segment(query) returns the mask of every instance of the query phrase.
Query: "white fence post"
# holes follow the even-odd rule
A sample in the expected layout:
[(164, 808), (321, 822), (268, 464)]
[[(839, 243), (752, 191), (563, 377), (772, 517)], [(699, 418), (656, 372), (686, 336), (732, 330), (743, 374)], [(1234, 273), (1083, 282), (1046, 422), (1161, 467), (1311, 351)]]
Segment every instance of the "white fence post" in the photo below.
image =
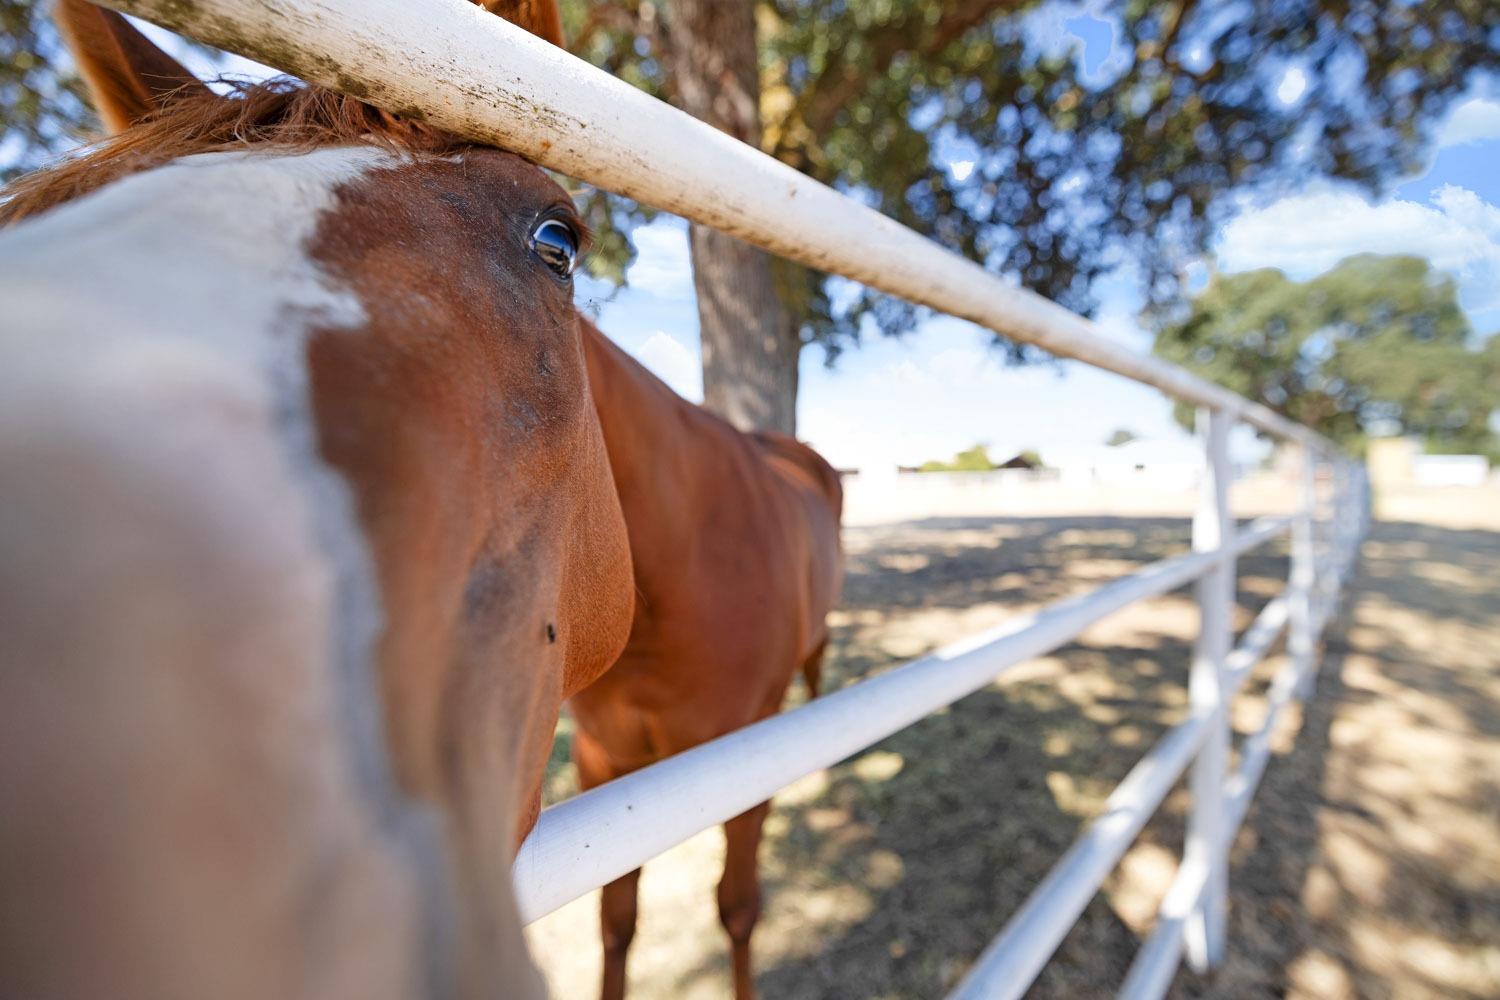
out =
[(1234, 524), (1229, 505), (1230, 467), (1228, 452), (1229, 415), (1222, 410), (1199, 408), (1196, 422), (1206, 452), (1199, 504), (1193, 523), (1194, 551), (1222, 551), (1225, 557), (1196, 583), (1201, 622), (1189, 680), (1191, 710), (1211, 713), (1207, 737), (1193, 765), (1190, 781), (1192, 798), (1183, 865), (1201, 865), (1207, 872), (1206, 884), (1188, 918), (1184, 936), (1188, 962), (1200, 973), (1223, 962), (1227, 905), (1227, 853), (1223, 832), (1226, 821), (1225, 790), (1230, 735), (1225, 686), (1225, 663), (1231, 644), (1231, 612), (1234, 599), (1235, 563), (1232, 549)]
[(1303, 446), (1300, 462), (1298, 509), (1293, 528), (1288, 594), (1289, 612), (1288, 652), (1298, 676), (1298, 697), (1306, 701), (1315, 686), (1314, 655), (1315, 639), (1312, 633), (1312, 619), (1317, 570), (1315, 535), (1317, 508), (1317, 459), (1311, 447)]

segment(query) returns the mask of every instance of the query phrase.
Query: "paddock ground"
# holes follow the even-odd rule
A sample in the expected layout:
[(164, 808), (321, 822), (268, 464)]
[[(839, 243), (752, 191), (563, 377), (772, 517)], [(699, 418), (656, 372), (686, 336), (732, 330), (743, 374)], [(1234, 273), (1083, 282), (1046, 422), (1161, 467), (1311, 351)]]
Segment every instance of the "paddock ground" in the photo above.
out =
[[(1233, 855), (1230, 959), (1213, 978), (1179, 975), (1176, 997), (1494, 998), (1500, 993), (1500, 489), (1472, 489), (1381, 495), (1345, 612), (1328, 633), (1317, 693), (1305, 717), (1292, 711)], [(1195, 614), (1189, 593), (1182, 590), (1112, 616), (1054, 655), (1023, 666), (949, 709), (778, 795), (762, 852), (766, 912), (755, 937), (757, 981), (764, 1000), (901, 1000), (942, 996), (1066, 847), (1143, 750), (1185, 712), (1185, 680)], [(828, 671), (832, 688), (855, 682), (957, 637), (1186, 549), (1191, 494), (1018, 495), (1008, 509), (974, 510), (894, 523), (868, 504), (846, 532), (849, 576)], [(714, 829), (647, 864), (642, 881), (641, 925), (630, 959), (631, 996), (639, 1000), (706, 1000), (730, 996), (725, 942), (712, 904), (723, 839)], [(1110, 997), (1143, 935), (1179, 857), (1186, 801), (1179, 787), (1091, 904), (1029, 995), (1048, 998)], [(599, 967), (595, 893), (534, 924), (530, 939), (557, 998), (594, 997)], [(1286, 577), (1285, 547), (1267, 547), (1241, 561), (1237, 628), (1247, 623)], [(1268, 479), (1237, 490), (1237, 513), (1286, 508), (1288, 490)], [(1241, 732), (1258, 727), (1265, 682), (1282, 660), (1277, 652), (1235, 709)], [(561, 726), (549, 797), (571, 793), (567, 719)]]

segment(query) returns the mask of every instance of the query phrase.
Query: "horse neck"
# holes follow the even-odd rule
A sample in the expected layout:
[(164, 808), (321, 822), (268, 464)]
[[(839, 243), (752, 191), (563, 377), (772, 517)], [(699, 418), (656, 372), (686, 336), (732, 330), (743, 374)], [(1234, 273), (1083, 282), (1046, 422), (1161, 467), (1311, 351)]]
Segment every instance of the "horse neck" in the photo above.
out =
[(632, 507), (666, 503), (672, 506), (681, 501), (691, 488), (691, 462), (680, 461), (695, 447), (696, 438), (691, 432), (695, 408), (607, 337), (587, 319), (581, 318), (582, 339), (590, 384), (618, 492), (628, 522), (632, 521)]

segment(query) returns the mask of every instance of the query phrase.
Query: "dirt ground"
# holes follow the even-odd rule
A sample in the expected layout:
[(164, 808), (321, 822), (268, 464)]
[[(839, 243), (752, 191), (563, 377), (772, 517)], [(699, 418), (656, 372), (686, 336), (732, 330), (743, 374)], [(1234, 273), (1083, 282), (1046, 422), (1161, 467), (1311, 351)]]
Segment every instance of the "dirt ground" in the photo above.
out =
[[(1495, 998), (1500, 986), (1500, 490), (1452, 490), (1382, 496), (1343, 615), (1329, 630), (1316, 695), (1305, 717), (1293, 710), (1233, 854), (1230, 960), (1213, 976), (1178, 975), (1175, 997)], [(1152, 741), (1186, 711), (1185, 681), (1196, 614), (1189, 593), (1179, 591), (1113, 615), (1055, 654), (1007, 673), (997, 682), (845, 763), (803, 780), (778, 796), (761, 855), (766, 905), (755, 939), (757, 979), (763, 1000), (889, 1000), (939, 997), (952, 986)], [(1187, 547), (1191, 498), (1182, 496), (1126, 505), (1129, 517), (1088, 513), (1089, 497), (1062, 515), (943, 517), (848, 528), (849, 576), (828, 669), (832, 688), (848, 684), (1017, 613), (1088, 588)], [(641, 1000), (729, 997), (726, 945), (712, 902), (723, 838), (713, 829), (648, 864), (642, 880), (641, 923), (630, 960), (631, 996)], [(1186, 796), (1179, 787), (1107, 882), (1028, 995), (1047, 998), (1109, 997), (1125, 972), (1180, 857)], [(596, 995), (599, 960), (595, 893), (532, 925), (529, 937), (556, 996), (568, 1000)], [(1240, 561), (1238, 628), (1243, 628), (1286, 579), (1285, 546), (1271, 545)], [(1260, 726), (1265, 683), (1281, 661), (1279, 650), (1262, 667), (1233, 714), (1241, 733)], [(573, 789), (563, 721), (549, 793), (555, 800)], [(1235, 508), (1246, 515), (1286, 504), (1276, 490), (1248, 489)]]

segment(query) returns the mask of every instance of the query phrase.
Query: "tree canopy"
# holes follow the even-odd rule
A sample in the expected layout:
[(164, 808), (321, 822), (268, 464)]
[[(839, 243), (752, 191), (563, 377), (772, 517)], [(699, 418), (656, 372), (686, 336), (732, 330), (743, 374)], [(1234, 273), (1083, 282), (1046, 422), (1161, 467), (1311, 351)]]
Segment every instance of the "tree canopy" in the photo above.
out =
[[(1088, 312), (1094, 279), (1126, 261), (1135, 266), (1152, 303), (1175, 302), (1184, 263), (1202, 251), (1235, 192), (1272, 190), (1319, 174), (1373, 186), (1416, 165), (1438, 115), (1478, 71), (1500, 69), (1500, 5), (1491, 0), (1414, 3), (1385, 0), (1101, 0), (1084, 10), (1042, 0), (759, 0), (755, 20), (760, 66), (759, 135), (766, 152), (1066, 305)], [(0, 166), (10, 174), (32, 168), (71, 144), (92, 121), (39, 0), (0, 0)], [(562, 0), (568, 36), (576, 53), (649, 92), (680, 101), (673, 75), (673, 0)], [(837, 351), (872, 326), (893, 334), (910, 328), (918, 312), (905, 303), (778, 261), (777, 284), (801, 339)], [(599, 275), (619, 281), (632, 251), (624, 233), (645, 215), (632, 203), (594, 194), (585, 211), (600, 240), (590, 268)], [(1052, 29), (1063, 20), (1100, 39), (1101, 60)]]
[[(1235, 190), (1271, 188), (1317, 175), (1345, 178), (1371, 187), (1416, 165), (1436, 117), (1476, 69), (1500, 67), (1500, 4), (1485, 0), (1417, 4), (1369, 0), (1241, 0), (1219, 3), (1107, 0), (1093, 6), (1084, 26), (1113, 36), (1109, 59), (1086, 65), (1081, 49), (1047, 41), (1047, 19), (1061, 17), (1058, 4), (1027, 0), (764, 0), (758, 5), (762, 147), (780, 160), (856, 196), (973, 259), (1075, 309), (1089, 310), (1093, 280), (1126, 259), (1137, 263), (1150, 302), (1174, 302), (1183, 263), (1203, 250)], [(576, 52), (650, 92), (673, 100), (671, 0), (574, 0), (565, 6)], [(917, 313), (904, 303), (785, 265), (779, 283), (806, 340), (836, 350), (858, 336), (867, 317), (888, 334), (908, 329)], [(618, 274), (619, 262), (604, 256), (598, 266)]]
[[(51, 17), (51, 0), (0, 0), (0, 184), (40, 167), (103, 133), (101, 124), (89, 102), (87, 88), (77, 72)], [(215, 63), (221, 54), (212, 47), (184, 39), (185, 45)]]
[(922, 472), (984, 472), (1002, 469), (1043, 469), (1045, 465), (1038, 450), (1031, 448), (1023, 449), (1005, 462), (997, 463), (990, 457), (987, 445), (978, 444), (959, 452), (950, 461), (929, 460), (917, 467), (915, 471)]
[(958, 453), (950, 461), (930, 460), (918, 467), (920, 472), (953, 472), (990, 471), (998, 467), (989, 456), (987, 445), (979, 444)]
[[(1420, 436), (1436, 451), (1485, 453), (1500, 461), (1500, 443), (1490, 426), (1491, 414), (1500, 403), (1500, 337), (1476, 338), (1458, 302), (1454, 283), (1418, 257), (1359, 255), (1306, 282), (1294, 281), (1273, 268), (1215, 277), (1181, 316), (1160, 326), (1154, 351), (1357, 450), (1369, 434), (1401, 433)], [(1178, 419), (1190, 427), (1191, 409), (1179, 406)]]
[(98, 123), (86, 99), (83, 83), (73, 70), (50, 18), (50, 4), (33, 0), (0, 0), (0, 127), (0, 183), (38, 167), (73, 146)]

